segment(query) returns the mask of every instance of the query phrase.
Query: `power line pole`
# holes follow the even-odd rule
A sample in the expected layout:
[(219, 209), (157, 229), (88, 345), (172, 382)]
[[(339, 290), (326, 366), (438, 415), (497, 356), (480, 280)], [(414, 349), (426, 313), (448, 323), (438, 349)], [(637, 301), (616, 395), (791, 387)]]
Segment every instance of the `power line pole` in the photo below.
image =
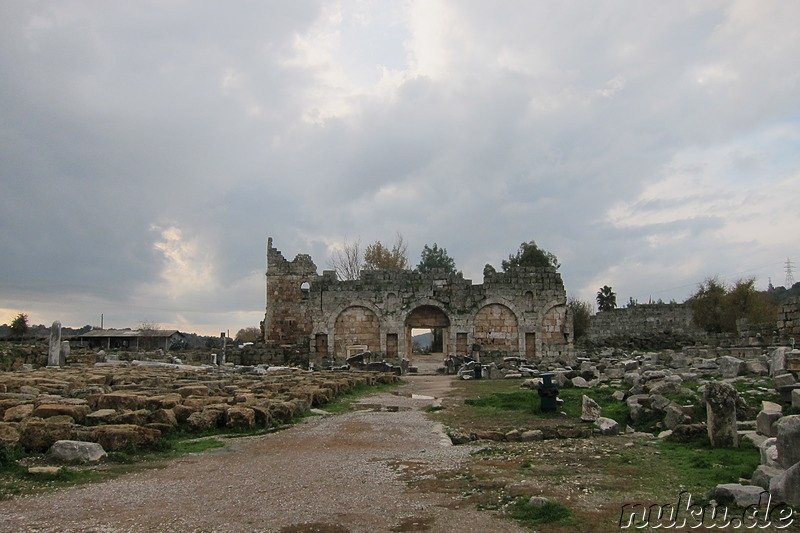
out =
[(785, 263), (786, 274), (785, 283), (785, 289), (790, 289), (794, 285), (795, 281), (793, 275), (792, 262), (788, 257)]

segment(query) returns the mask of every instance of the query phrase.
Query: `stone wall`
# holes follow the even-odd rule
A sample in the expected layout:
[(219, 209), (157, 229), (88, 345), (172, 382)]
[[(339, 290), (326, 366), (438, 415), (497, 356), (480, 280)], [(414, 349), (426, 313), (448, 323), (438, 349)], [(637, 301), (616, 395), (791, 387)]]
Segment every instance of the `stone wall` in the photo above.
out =
[(688, 305), (673, 303), (659, 304), (645, 304), (599, 312), (590, 318), (590, 322), (586, 337), (588, 343), (599, 346), (610, 345), (635, 349), (672, 349), (698, 342), (706, 343), (709, 336), (702, 330), (692, 324), (692, 312)]
[(786, 300), (779, 310), (779, 314), (777, 328), (780, 335), (786, 340), (793, 339), (797, 342), (800, 342), (800, 297), (793, 297)]
[(309, 255), (302, 254), (288, 262), (274, 246), (270, 237), (267, 248), (265, 340), (268, 344), (293, 344), (304, 337), (309, 340), (310, 359), (318, 364), (341, 364), (349, 354), (364, 350), (383, 354), (389, 359), (413, 359), (411, 332), (414, 328), (435, 328), (442, 331), (444, 355), (471, 353), (477, 344), (482, 352), (494, 356), (523, 356), (534, 359), (556, 358), (572, 354), (572, 319), (566, 308), (566, 293), (560, 276), (554, 268), (521, 268), (505, 273), (496, 273), (486, 276), (482, 285), (475, 285), (459, 273), (400, 271), (363, 271), (359, 280), (339, 281), (334, 271), (325, 271), (319, 276)]

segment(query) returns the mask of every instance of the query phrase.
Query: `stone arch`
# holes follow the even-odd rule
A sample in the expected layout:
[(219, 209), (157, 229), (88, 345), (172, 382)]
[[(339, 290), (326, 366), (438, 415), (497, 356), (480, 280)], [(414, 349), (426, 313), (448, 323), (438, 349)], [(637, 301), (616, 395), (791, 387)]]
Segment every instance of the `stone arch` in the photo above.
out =
[(561, 345), (568, 344), (571, 331), (567, 324), (567, 312), (568, 308), (563, 302), (552, 302), (542, 310), (539, 322), (541, 326), (541, 342), (543, 346), (552, 345)]
[(334, 352), (337, 359), (344, 360), (354, 352), (365, 351), (380, 351), (381, 347), (380, 336), (380, 326), (379, 319), (375, 312), (363, 306), (354, 305), (345, 308), (337, 315), (334, 326)]
[(516, 315), (508, 306), (498, 303), (489, 303), (481, 308), (475, 315), (473, 323), (473, 334), (474, 342), (481, 345), (482, 351), (487, 352), (498, 351), (506, 353), (519, 353), (519, 322)]
[(446, 313), (437, 305), (426, 303), (416, 307), (407, 314), (404, 321), (406, 342), (406, 354), (412, 355), (412, 330), (415, 328), (428, 328), (440, 330), (442, 338), (442, 352), (446, 354), (451, 352), (450, 348), (449, 329), (451, 324), (450, 319)]

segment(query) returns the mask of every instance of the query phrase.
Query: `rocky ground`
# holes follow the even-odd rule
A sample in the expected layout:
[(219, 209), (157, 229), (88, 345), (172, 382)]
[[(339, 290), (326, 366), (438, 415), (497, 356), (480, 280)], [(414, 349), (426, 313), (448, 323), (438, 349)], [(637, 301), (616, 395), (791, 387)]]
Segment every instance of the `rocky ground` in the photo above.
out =
[[(421, 480), (447, 477), (448, 472), (456, 472), (469, 456), (473, 446), (452, 446), (440, 427), (425, 416), (423, 409), (448, 393), (451, 378), (442, 376), (408, 377), (408, 383), (395, 392), (373, 395), (363, 400), (359, 409), (341, 414), (312, 417), (282, 432), (236, 440), (221, 451), (187, 456), (156, 469), (141, 471), (112, 480), (35, 496), (20, 497), (0, 503), (0, 531), (78, 532), (137, 532), (318, 531), (322, 532), (395, 531), (525, 531), (520, 527), (467, 504), (460, 495), (438, 490), (424, 490)], [(410, 468), (416, 471), (414, 483), (408, 484)]]

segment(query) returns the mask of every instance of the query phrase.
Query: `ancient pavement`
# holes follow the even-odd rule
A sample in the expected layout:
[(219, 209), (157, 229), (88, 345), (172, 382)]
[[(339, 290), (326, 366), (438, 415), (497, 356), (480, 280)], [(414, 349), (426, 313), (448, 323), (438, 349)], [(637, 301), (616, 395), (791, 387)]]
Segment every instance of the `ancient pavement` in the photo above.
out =
[(373, 395), (362, 400), (360, 410), (335, 415), (311, 417), (290, 429), (269, 435), (237, 439), (223, 451), (184, 456), (162, 468), (137, 472), (112, 480), (41, 495), (0, 502), (0, 532), (212, 532), (267, 531), (310, 532), (454, 531), (507, 532), (526, 531), (514, 524), (459, 504), (457, 495), (420, 492), (409, 488), (398, 478), (406, 464), (417, 464), (440, 470), (452, 468), (468, 457), (470, 447), (452, 447), (437, 425), (427, 419), (422, 410), (436, 400), (417, 396), (442, 396), (449, 391), (451, 376), (414, 376), (398, 392)]

